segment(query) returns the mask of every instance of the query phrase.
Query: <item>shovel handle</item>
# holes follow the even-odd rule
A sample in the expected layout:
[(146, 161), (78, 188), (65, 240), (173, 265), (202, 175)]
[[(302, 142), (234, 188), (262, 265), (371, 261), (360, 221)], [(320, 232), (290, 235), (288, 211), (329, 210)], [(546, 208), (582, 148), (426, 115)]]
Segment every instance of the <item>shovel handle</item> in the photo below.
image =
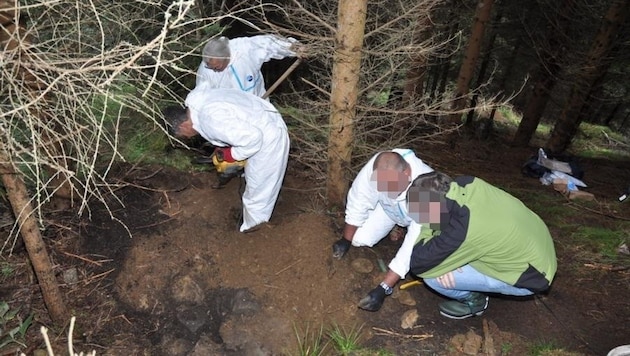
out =
[(263, 94), (262, 99), (264, 99), (268, 98), (271, 93), (299, 66), (300, 62), (301, 64), (301, 59), (297, 58), (295, 62), (290, 66), (280, 78), (273, 83), (267, 91)]

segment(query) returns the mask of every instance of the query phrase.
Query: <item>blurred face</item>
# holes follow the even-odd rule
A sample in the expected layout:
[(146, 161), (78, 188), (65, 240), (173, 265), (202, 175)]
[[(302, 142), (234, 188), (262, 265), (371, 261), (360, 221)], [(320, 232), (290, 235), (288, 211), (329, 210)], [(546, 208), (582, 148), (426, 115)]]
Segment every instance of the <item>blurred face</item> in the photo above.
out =
[(208, 58), (205, 62), (205, 64), (206, 68), (210, 69), (216, 72), (220, 72), (226, 69), (229, 63), (229, 59), (223, 58)]
[(197, 135), (197, 131), (193, 128), (193, 125), (192, 120), (190, 116), (190, 111), (191, 110), (187, 109), (187, 114), (188, 120), (185, 121), (181, 123), (177, 131), (177, 135), (178, 137), (189, 138), (193, 137)]
[(387, 193), (388, 197), (393, 199), (400, 195), (409, 185), (411, 181), (410, 176), (406, 171), (401, 172), (394, 170), (382, 170), (376, 169), (372, 176), (371, 181), (375, 186), (377, 191), (384, 193)]
[(438, 230), (443, 215), (447, 214), (445, 199), (439, 194), (415, 187), (410, 187), (408, 194), (408, 206), (409, 216), (416, 222), (420, 224), (428, 224)]

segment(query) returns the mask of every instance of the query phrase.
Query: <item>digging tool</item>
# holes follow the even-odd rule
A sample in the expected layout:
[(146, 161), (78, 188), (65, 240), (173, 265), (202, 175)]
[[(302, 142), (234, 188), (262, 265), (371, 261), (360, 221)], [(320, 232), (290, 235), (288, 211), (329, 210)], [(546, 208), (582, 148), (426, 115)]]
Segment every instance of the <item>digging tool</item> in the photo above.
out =
[(301, 64), (301, 59), (297, 58), (295, 62), (290, 66), (280, 78), (277, 79), (263, 95), (261, 98), (264, 99), (268, 98), (271, 93), (299, 66), (300, 62)]
[(399, 289), (402, 290), (404, 290), (413, 286), (417, 285), (421, 285), (423, 283), (419, 280), (415, 280), (413, 281), (407, 282), (401, 285), (400, 285)]

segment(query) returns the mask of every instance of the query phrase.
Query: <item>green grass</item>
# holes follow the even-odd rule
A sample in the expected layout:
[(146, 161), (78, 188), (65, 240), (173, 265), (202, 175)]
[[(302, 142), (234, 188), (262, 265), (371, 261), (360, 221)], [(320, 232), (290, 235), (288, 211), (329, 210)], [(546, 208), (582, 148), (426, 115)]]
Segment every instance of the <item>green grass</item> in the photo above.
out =
[(541, 341), (530, 344), (528, 351), (528, 356), (582, 356), (582, 354), (567, 351), (562, 348), (554, 341)]
[(360, 349), (361, 334), (363, 325), (356, 328), (352, 328), (349, 330), (343, 328), (336, 324), (334, 324), (331, 330), (327, 334), (330, 338), (335, 348), (339, 353), (341, 355), (347, 355)]
[(323, 327), (313, 331), (308, 323), (303, 330), (298, 330), (298, 328), (294, 326), (295, 335), (297, 339), (298, 347), (297, 353), (287, 353), (287, 355), (312, 356), (316, 356), (325, 355), (324, 351), (328, 344), (324, 340), (324, 332)]
[(545, 186), (541, 185), (541, 189), (534, 191), (529, 189), (521, 190), (510, 190), (509, 192), (520, 200), (543, 219), (547, 224), (559, 226), (563, 226), (567, 225), (567, 221), (571, 220), (575, 213), (574, 209), (567, 209), (566, 205), (566, 199), (559, 193), (553, 190), (552, 186)]
[(25, 347), (24, 338), (27, 330), (32, 325), (33, 313), (23, 320), (19, 315), (20, 308), (12, 308), (4, 301), (0, 303), (0, 349), (8, 345), (15, 344)]
[(15, 270), (11, 265), (11, 264), (6, 262), (2, 262), (1, 264), (0, 262), (0, 274), (2, 281), (4, 281), (9, 278), (14, 274)]
[(342, 327), (337, 324), (333, 324), (326, 332), (323, 326), (316, 330), (312, 330), (308, 324), (302, 331), (294, 327), (296, 337), (298, 344), (298, 351), (287, 353), (287, 355), (314, 356), (324, 355), (359, 356), (395, 356), (395, 354), (387, 350), (366, 348), (361, 345), (362, 338), (363, 326), (346, 328)]
[(606, 262), (616, 262), (620, 257), (617, 251), (620, 245), (624, 243), (629, 244), (630, 240), (628, 237), (628, 229), (610, 229), (601, 227), (589, 226), (578, 226), (578, 229), (570, 236), (579, 244), (583, 245), (594, 251), (597, 251)]

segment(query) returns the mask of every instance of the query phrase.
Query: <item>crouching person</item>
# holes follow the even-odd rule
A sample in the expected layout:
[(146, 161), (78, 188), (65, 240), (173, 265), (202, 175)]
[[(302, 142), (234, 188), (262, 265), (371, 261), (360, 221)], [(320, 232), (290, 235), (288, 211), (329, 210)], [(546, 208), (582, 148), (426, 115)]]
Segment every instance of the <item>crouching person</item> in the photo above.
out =
[(439, 311), (444, 316), (455, 319), (461, 319), (480, 315), (487, 309), (489, 300), (486, 292), (515, 296), (526, 296), (547, 291), (556, 273), (557, 265), (554, 245), (547, 227), (541, 218), (524, 205), (520, 200), (476, 177), (463, 176), (452, 179), (442, 172), (432, 172), (418, 176), (409, 188), (407, 196), (410, 217), (422, 225), (421, 233), (411, 255), (410, 272), (424, 279), (425, 284), (440, 294), (451, 299), (439, 304)]
[(229, 163), (247, 160), (244, 170), (246, 188), (242, 196), (243, 212), (243, 220), (239, 230), (243, 232), (252, 232), (261, 224), (268, 222), (272, 214), (282, 185), (287, 166), (290, 144), (287, 128), (280, 114), (271, 103), (253, 95), (234, 89), (211, 89), (206, 86), (197, 86), (186, 98), (186, 109), (178, 107), (170, 107), (165, 110), (164, 115), (172, 135), (179, 137), (192, 137), (199, 134), (215, 146), (221, 153), (222, 159)]

